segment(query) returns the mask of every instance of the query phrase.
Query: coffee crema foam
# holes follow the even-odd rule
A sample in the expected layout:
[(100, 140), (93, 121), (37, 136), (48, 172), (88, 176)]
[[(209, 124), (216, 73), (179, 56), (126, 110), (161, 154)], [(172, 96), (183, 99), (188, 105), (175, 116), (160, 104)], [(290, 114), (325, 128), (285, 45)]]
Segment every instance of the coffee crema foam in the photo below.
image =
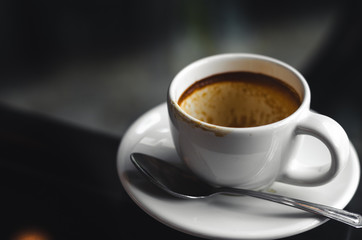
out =
[(301, 99), (294, 89), (280, 80), (266, 75), (248, 72), (230, 72), (211, 76), (196, 82), (183, 93), (178, 102), (179, 106), (188, 114), (200, 120), (211, 124), (229, 127), (252, 127), (264, 125), (279, 121), (287, 117), (296, 111), (301, 103)]

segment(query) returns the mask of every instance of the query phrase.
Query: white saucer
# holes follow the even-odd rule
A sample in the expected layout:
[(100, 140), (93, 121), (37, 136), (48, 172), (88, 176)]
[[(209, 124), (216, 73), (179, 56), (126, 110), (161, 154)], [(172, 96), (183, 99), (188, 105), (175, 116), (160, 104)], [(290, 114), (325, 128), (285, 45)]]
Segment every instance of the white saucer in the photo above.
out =
[[(161, 222), (177, 230), (197, 236), (216, 239), (272, 239), (286, 237), (306, 231), (318, 226), (326, 221), (325, 219), (290, 207), (245, 196), (240, 197), (221, 195), (204, 200), (187, 200), (175, 198), (158, 189), (144, 178), (134, 167), (128, 158), (132, 152), (139, 152), (146, 153), (177, 164), (182, 164), (175, 151), (169, 128), (166, 103), (152, 109), (139, 118), (128, 130), (124, 136), (119, 148), (117, 163), (118, 172), (123, 186), (132, 199), (147, 213)], [(359, 184), (360, 172), (359, 160), (353, 146), (351, 144), (351, 154), (349, 162), (345, 169), (332, 181), (322, 186), (316, 187), (300, 187), (279, 183), (274, 183), (270, 190), (278, 194), (292, 197), (340, 208), (344, 208), (352, 198)], [(303, 136), (302, 146), (296, 160), (306, 159), (314, 164), (323, 166), (329, 159), (329, 153), (325, 146), (313, 137)]]

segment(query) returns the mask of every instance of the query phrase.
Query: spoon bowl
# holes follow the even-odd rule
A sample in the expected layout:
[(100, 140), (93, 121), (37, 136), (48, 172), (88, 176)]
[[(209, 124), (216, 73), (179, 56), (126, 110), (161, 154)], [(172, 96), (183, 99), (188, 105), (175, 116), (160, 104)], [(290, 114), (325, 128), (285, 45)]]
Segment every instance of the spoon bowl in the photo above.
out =
[(265, 192), (235, 188), (225, 187), (215, 187), (205, 182), (189, 171), (180, 168), (160, 159), (141, 153), (132, 153), (130, 157), (132, 162), (139, 171), (158, 187), (175, 197), (186, 199), (201, 199), (211, 197), (218, 194), (245, 195), (270, 201), (293, 207), (319, 215), (344, 223), (357, 228), (362, 228), (362, 216), (358, 214), (335, 208), (319, 204), (269, 193)]

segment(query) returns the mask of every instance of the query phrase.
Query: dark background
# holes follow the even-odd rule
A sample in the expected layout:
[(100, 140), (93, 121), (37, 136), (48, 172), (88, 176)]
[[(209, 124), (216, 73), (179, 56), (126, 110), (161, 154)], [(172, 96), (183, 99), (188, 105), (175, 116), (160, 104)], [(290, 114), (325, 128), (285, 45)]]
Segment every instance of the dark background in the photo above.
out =
[[(110, 0), (98, 1), (5, 1), (0, 2), (0, 102), (22, 109), (40, 113), (87, 127), (119, 135), (142, 113), (165, 100), (168, 84), (178, 71), (193, 61), (214, 54), (232, 52), (248, 52), (262, 54), (279, 59), (295, 67), (304, 75), (312, 87), (312, 107), (343, 122), (346, 115), (357, 115), (354, 111), (342, 109), (343, 113), (337, 113), (336, 108), (346, 108), (358, 99), (351, 99), (356, 97), (361, 34), (360, 19), (361, 4), (356, 1), (221, 1), (114, 1)], [(351, 119), (358, 119), (354, 116), (347, 116)]]
[[(134, 120), (147, 110), (165, 101), (168, 84), (176, 73), (190, 62), (209, 55), (230, 52), (249, 52), (262, 54), (277, 58), (294, 66), (305, 76), (310, 85), (312, 93), (312, 108), (337, 120), (346, 130), (359, 155), (362, 151), (360, 92), (362, 39), (362, 4), (357, 1), (127, 1), (16, 1), (0, 1), (0, 186), (2, 191), (0, 199), (0, 238), (20, 240), (32, 234), (48, 239), (140, 239), (146, 237), (143, 229), (147, 229), (147, 236), (177, 239), (193, 239), (188, 236), (165, 227), (138, 209), (125, 193), (118, 179), (115, 167), (117, 149), (123, 133)], [(362, 232), (331, 221), (316, 229), (289, 239), (318, 239), (326, 236), (330, 239), (360, 239)], [(362, 213), (362, 194), (360, 188), (346, 209)]]

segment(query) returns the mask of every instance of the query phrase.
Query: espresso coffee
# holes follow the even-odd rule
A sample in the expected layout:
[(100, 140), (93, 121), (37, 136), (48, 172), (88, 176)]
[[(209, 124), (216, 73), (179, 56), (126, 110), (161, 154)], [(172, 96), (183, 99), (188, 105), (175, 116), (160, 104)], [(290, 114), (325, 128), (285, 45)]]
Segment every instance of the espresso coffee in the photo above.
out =
[(249, 72), (229, 72), (211, 76), (196, 82), (185, 91), (178, 100), (178, 104), (185, 112), (199, 120), (212, 124), (229, 127), (254, 127), (274, 123), (287, 117), (296, 111), (301, 104), (301, 100), (297, 92), (290, 86), (278, 79), (267, 75)]

